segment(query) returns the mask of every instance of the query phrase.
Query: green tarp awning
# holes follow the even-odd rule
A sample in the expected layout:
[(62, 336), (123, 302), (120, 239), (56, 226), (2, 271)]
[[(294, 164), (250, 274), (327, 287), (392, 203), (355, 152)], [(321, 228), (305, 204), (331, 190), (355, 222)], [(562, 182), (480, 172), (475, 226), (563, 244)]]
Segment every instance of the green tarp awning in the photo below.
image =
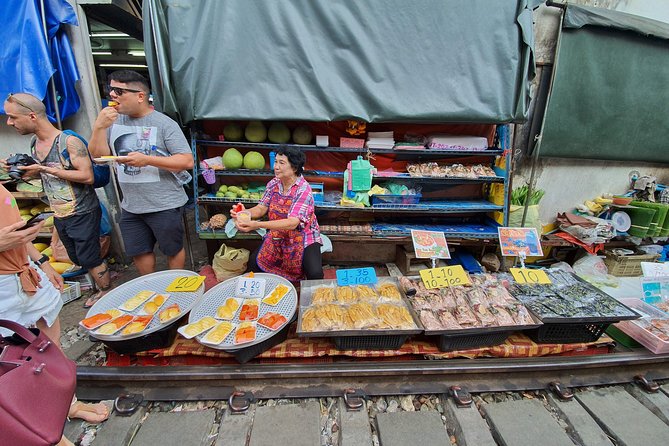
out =
[(532, 10), (540, 0), (326, 0), (144, 0), (143, 7), (146, 54), (158, 107), (184, 123), (206, 119), (246, 119), (330, 121), (355, 118), (370, 122), (458, 122), (489, 123), (522, 122), (527, 116), (530, 82), (534, 75)]
[(566, 10), (557, 50), (554, 76), (540, 140), (540, 156), (555, 157), (656, 162), (665, 163), (669, 161), (666, 139), (669, 134), (669, 35), (669, 24), (651, 20), (628, 14), (596, 8), (570, 6)]

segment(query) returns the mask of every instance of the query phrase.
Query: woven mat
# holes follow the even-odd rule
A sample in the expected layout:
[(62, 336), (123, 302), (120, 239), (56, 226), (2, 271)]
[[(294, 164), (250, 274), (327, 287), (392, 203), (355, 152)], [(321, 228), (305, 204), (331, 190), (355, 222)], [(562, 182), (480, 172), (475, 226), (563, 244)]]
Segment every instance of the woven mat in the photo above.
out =
[[(420, 356), (432, 359), (495, 357), (515, 358), (552, 355), (572, 353), (609, 345), (613, 345), (613, 340), (605, 335), (595, 342), (568, 344), (537, 344), (521, 333), (514, 333), (503, 343), (499, 345), (448, 352), (440, 352), (434, 341), (426, 337), (419, 337), (405, 342), (399, 350), (338, 350), (328, 338), (298, 338), (292, 326), (287, 340), (256, 357), (261, 359), (312, 358), (335, 356), (342, 356), (362, 358), (383, 358), (408, 355)], [(151, 350), (134, 354), (138, 356), (149, 356), (155, 358), (167, 358), (175, 356), (186, 356), (190, 355), (214, 358), (232, 358), (231, 354), (204, 346), (193, 340), (188, 340), (179, 336), (169, 348)]]

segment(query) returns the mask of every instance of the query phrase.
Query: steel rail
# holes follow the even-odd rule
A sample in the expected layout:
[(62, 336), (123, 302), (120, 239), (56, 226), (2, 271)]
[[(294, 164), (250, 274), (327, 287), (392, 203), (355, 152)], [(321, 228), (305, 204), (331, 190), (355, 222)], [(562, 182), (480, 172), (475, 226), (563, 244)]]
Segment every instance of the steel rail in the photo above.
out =
[(550, 382), (558, 381), (565, 387), (577, 387), (631, 382), (637, 374), (653, 380), (669, 380), (669, 354), (655, 355), (645, 351), (603, 355), (555, 357), (462, 359), (444, 360), (421, 360), (390, 362), (373, 361), (318, 364), (258, 364), (206, 366), (106, 367), (78, 367), (78, 396), (83, 399), (112, 399), (122, 393), (142, 393), (147, 400), (183, 400), (226, 399), (236, 390), (251, 391), (257, 398), (295, 398), (341, 396), (346, 388), (360, 389), (369, 395), (444, 393), (453, 385), (465, 386), (472, 392), (514, 391), (546, 388)]

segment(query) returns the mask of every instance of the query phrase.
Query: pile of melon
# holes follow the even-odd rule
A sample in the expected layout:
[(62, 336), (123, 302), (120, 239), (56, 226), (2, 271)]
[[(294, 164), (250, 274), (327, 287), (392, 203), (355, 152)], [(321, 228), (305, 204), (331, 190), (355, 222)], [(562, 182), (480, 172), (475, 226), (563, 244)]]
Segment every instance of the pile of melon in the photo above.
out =
[(295, 144), (307, 145), (312, 143), (313, 139), (313, 133), (310, 127), (305, 125), (298, 125), (291, 131), (287, 125), (281, 122), (274, 122), (269, 124), (269, 129), (262, 121), (251, 121), (244, 125), (236, 123), (229, 123), (224, 126), (223, 130), (223, 134), (225, 141), (236, 142), (248, 141), (254, 143), (261, 143), (268, 142), (276, 144), (286, 144), (291, 142)]

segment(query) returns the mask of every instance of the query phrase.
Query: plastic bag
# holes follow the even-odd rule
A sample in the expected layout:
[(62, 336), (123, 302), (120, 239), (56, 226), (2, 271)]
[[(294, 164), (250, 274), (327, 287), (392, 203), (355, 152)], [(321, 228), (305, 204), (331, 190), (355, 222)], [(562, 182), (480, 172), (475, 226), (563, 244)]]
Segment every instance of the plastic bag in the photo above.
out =
[(220, 248), (213, 257), (212, 266), (219, 282), (235, 276), (241, 275), (245, 272), (249, 258), (249, 250), (242, 248), (232, 248), (222, 244)]
[(619, 279), (616, 277), (608, 274), (608, 270), (604, 261), (604, 260), (597, 256), (588, 254), (584, 257), (576, 261), (573, 265), (574, 272), (580, 277), (594, 285), (603, 285), (611, 287), (617, 287), (619, 284)]
[(517, 227), (536, 228), (539, 235), (541, 235), (543, 227), (539, 218), (539, 205), (532, 205), (528, 206), (524, 225), (521, 225), (524, 206), (510, 205), (508, 227)]

